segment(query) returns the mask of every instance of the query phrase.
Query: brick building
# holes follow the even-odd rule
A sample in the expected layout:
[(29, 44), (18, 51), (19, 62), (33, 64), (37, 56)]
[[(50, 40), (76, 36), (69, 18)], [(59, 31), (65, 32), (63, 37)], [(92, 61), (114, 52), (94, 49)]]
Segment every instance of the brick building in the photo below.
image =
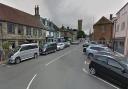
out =
[[(113, 25), (112, 21), (103, 16), (100, 20), (93, 25), (94, 31), (94, 33), (93, 40), (98, 42), (99, 43), (106, 44), (110, 44), (112, 42), (113, 30)], [(111, 18), (112, 20), (112, 15), (110, 16)]]
[(27, 13), (11, 7), (0, 3), (0, 45), (1, 47), (4, 42), (8, 42), (10, 44), (14, 47), (23, 43), (29, 42), (33, 42), (42, 43), (45, 39), (45, 32), (42, 22), (40, 21), (39, 8), (37, 5), (35, 8), (35, 15), (32, 15)]

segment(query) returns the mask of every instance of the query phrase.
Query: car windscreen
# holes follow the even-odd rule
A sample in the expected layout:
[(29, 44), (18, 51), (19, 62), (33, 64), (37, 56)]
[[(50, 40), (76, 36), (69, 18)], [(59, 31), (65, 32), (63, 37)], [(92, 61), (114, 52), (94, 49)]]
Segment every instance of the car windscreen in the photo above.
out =
[(40, 45), (40, 48), (45, 48), (49, 45), (47, 44), (43, 44), (45, 45)]
[(12, 52), (16, 53), (21, 47), (22, 46), (18, 46), (12, 50), (14, 51)]
[(126, 59), (127, 58), (123, 59), (119, 62), (124, 65), (126, 69), (127, 68), (128, 70), (128, 58)]
[(98, 47), (91, 47), (90, 49), (96, 50), (99, 51), (104, 51), (104, 48)]

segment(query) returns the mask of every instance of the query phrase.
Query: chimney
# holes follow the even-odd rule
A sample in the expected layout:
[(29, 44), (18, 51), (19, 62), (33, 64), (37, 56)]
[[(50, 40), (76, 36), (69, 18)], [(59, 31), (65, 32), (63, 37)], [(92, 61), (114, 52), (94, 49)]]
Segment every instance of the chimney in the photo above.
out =
[(37, 13), (37, 6), (35, 4), (35, 16)]
[(40, 17), (39, 12), (39, 6), (37, 6), (39, 5), (35, 6), (35, 15), (36, 17)]
[(113, 18), (113, 14), (110, 14), (110, 20), (114, 19)]

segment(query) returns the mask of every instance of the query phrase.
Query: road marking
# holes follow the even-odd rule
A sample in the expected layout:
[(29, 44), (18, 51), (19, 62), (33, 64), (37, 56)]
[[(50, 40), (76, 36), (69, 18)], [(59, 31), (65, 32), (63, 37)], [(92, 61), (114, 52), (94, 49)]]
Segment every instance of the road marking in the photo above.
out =
[(74, 50), (70, 51), (69, 51), (62, 55), (54, 59), (46, 64), (44, 65), (47, 66), (52, 63), (58, 60), (64, 56), (72, 52)]
[(115, 88), (116, 89), (121, 89), (116, 86), (100, 78), (96, 76), (89, 74), (87, 70), (84, 68), (83, 67), (83, 71), (87, 74), (88, 74), (93, 77), (109, 85)]
[(29, 83), (26, 89), (29, 89), (33, 81), (37, 75), (36, 73)]

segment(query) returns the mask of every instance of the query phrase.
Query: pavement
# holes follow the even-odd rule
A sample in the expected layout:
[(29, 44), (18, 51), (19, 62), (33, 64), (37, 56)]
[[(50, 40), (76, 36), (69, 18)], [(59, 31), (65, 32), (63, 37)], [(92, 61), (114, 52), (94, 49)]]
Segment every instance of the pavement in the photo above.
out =
[(89, 60), (87, 60), (87, 57), (83, 54), (82, 49), (82, 44), (78, 44), (80, 45), (73, 45), (68, 48), (65, 49), (45, 56), (40, 56), (36, 59), (33, 59), (27, 60), (19, 64), (13, 65), (0, 65), (0, 89), (119, 89), (119, 88), (112, 84), (102, 79), (95, 76), (90, 75), (88, 72), (88, 68)]

